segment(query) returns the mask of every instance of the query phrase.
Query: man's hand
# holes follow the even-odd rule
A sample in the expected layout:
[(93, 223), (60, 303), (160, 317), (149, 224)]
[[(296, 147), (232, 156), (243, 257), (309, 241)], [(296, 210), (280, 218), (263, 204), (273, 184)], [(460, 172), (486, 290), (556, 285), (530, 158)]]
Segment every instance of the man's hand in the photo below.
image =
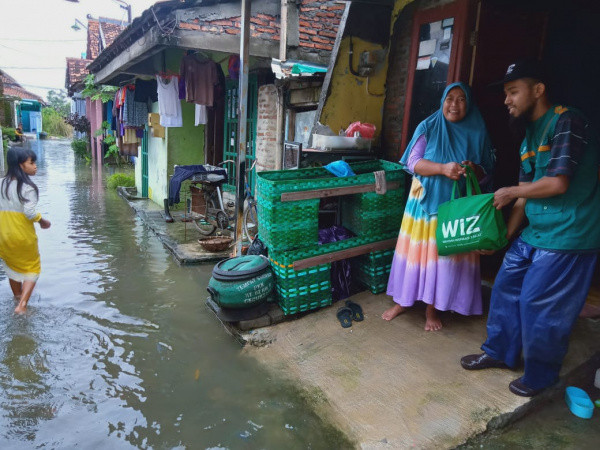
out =
[(43, 229), (47, 229), (50, 228), (51, 224), (51, 222), (43, 218), (39, 220), (40, 227)]
[(501, 209), (505, 206), (511, 203), (516, 197), (513, 187), (505, 187), (497, 190), (494, 194), (494, 201), (493, 206), (497, 209)]

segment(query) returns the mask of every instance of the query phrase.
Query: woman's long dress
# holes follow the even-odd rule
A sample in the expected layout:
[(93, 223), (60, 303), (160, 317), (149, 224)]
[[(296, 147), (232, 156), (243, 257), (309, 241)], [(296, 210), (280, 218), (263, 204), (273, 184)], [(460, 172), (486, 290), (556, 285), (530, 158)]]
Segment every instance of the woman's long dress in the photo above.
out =
[[(17, 193), (17, 181), (13, 180), (10, 184), (7, 198), (0, 193), (0, 263), (5, 273), (9, 278), (19, 282), (26, 281), (36, 281), (41, 271), (41, 267), (37, 236), (33, 223), (40, 220), (41, 214), (36, 212), (37, 202), (37, 195), (34, 189), (28, 185), (22, 185), (23, 196), (30, 201), (23, 204), (19, 201)], [(0, 179), (0, 187), (4, 181)]]
[(471, 253), (449, 256), (438, 256), (436, 238), (437, 215), (429, 215), (423, 209), (420, 202), (423, 194), (423, 187), (417, 178), (413, 177), (392, 264), (387, 291), (394, 301), (404, 307), (411, 307), (417, 300), (434, 306), (439, 311), (454, 311), (464, 315), (482, 314), (482, 308), (479, 254)]

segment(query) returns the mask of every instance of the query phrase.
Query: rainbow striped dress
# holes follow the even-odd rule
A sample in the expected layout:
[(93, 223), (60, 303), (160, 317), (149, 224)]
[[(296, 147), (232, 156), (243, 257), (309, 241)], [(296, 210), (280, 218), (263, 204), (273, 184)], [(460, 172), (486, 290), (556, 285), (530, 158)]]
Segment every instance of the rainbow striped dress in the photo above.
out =
[(476, 252), (449, 256), (438, 256), (436, 238), (437, 215), (429, 215), (423, 209), (420, 202), (424, 192), (422, 185), (414, 176), (404, 214), (392, 264), (387, 290), (387, 294), (393, 297), (394, 301), (403, 307), (411, 307), (417, 300), (432, 305), (439, 311), (452, 311), (465, 315), (482, 314), (481, 282), (479, 256)]

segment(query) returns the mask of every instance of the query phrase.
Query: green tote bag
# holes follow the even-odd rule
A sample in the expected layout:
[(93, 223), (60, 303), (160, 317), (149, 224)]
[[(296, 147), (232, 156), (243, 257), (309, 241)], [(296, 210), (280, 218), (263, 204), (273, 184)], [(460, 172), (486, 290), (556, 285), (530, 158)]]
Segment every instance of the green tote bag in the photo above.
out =
[(444, 256), (468, 252), (476, 250), (497, 250), (503, 248), (507, 243), (507, 229), (501, 211), (496, 209), (493, 205), (494, 193), (482, 194), (475, 175), (470, 167), (466, 167), (467, 171), (467, 193), (465, 197), (455, 198), (458, 187), (458, 181), (454, 182), (450, 201), (440, 204), (438, 210), (438, 220), (436, 234), (438, 254)]

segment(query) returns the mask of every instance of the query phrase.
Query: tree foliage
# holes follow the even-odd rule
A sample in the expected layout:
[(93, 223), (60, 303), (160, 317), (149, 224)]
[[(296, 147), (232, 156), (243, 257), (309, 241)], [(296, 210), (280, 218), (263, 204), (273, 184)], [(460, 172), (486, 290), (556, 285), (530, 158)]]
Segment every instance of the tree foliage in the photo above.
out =
[(70, 105), (65, 91), (61, 89), (62, 90), (56, 91), (52, 90), (48, 91), (47, 98), (48, 107), (49, 107), (58, 112), (61, 117), (66, 118), (70, 113)]
[(86, 76), (84, 83), (85, 87), (81, 93), (83, 97), (88, 97), (92, 100), (100, 100), (105, 103), (113, 99), (118, 88), (113, 86), (109, 86), (103, 85), (97, 86), (94, 82), (94, 74), (90, 74)]

